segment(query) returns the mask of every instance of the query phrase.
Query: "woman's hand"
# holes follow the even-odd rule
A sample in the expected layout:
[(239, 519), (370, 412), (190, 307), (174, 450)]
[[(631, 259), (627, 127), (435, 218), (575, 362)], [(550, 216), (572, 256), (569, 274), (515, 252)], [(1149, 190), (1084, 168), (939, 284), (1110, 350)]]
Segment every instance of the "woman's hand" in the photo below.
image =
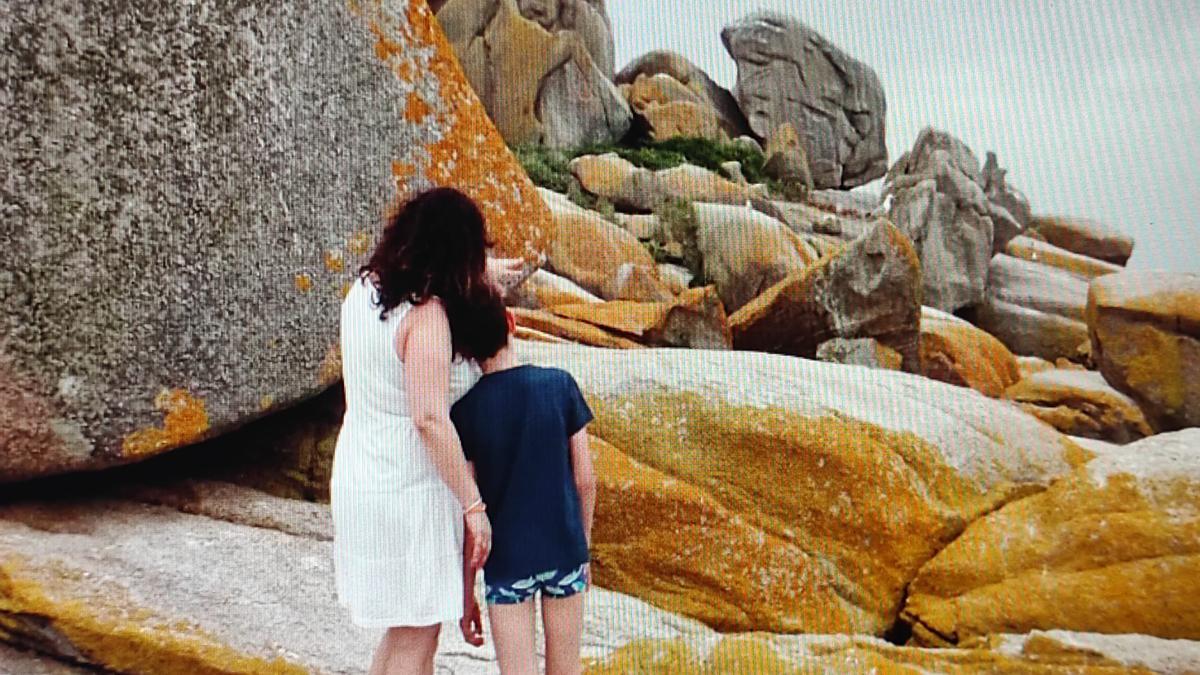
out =
[(492, 538), (490, 521), (484, 511), (471, 512), (464, 516), (464, 524), (467, 531), (467, 539), (470, 549), (467, 553), (467, 563), (474, 568), (482, 567), (490, 553)]
[(467, 592), (463, 615), (460, 621), (460, 627), (464, 640), (469, 644), (476, 647), (482, 646), (484, 642), (481, 611), (474, 594), (474, 589), (463, 589)]
[(535, 268), (528, 266), (522, 258), (487, 258), (486, 274), (490, 283), (498, 289), (505, 295), (531, 275)]

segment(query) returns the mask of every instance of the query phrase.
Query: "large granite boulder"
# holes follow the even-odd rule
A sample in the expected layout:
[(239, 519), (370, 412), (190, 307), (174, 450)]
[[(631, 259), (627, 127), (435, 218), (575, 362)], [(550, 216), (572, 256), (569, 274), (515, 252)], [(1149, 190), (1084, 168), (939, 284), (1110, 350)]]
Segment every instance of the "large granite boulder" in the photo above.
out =
[(994, 226), (988, 201), (980, 185), (978, 161), (968, 147), (953, 136), (927, 127), (920, 133), (912, 150), (900, 158), (888, 173), (884, 192), (892, 198), (889, 217), (914, 243), (922, 264), (925, 305), (949, 312), (977, 304), (983, 300), (988, 278), (988, 263), (994, 251)]
[(778, 214), (778, 209), (749, 186), (737, 183), (704, 168), (689, 164), (684, 164), (655, 171), (637, 166), (613, 153), (601, 155), (585, 155), (577, 157), (570, 162), (569, 169), (584, 190), (625, 210), (643, 212), (653, 211), (673, 200), (694, 201), (738, 205), (750, 203), (757, 209), (771, 216)]
[(611, 80), (613, 73), (612, 31), (603, 0), (447, 0), (436, 14), (469, 80), (495, 124), (509, 144), (539, 143), (552, 147), (574, 147), (617, 140), (629, 130), (632, 116), (629, 106)]
[(700, 349), (730, 349), (732, 344), (725, 310), (715, 290), (712, 286), (684, 290), (678, 298), (668, 302), (645, 302), (613, 301), (595, 304), (560, 305), (550, 309), (553, 314), (591, 324), (610, 332), (650, 346), (681, 347)]
[(904, 370), (919, 372), (920, 268), (910, 242), (898, 229), (882, 220), (868, 233), (844, 249), (786, 277), (730, 316), (735, 348), (793, 355), (813, 358), (819, 345), (829, 339), (871, 337), (902, 354)]
[(1159, 272), (1127, 272), (1093, 279), (1087, 293), (1087, 325), (1093, 359), (1107, 381), (1139, 402), (1157, 428), (1168, 429), (1200, 426), (1200, 275)]
[(1088, 290), (1087, 280), (1060, 268), (1003, 254), (993, 257), (989, 266), (989, 285), (985, 300), (977, 309), (974, 319), (977, 325), (998, 338), (1015, 354), (1039, 357), (1051, 361), (1063, 358), (1079, 361), (1086, 360), (1089, 351), (1087, 326), (1084, 319)]
[(1153, 436), (1106, 453), (1051, 485), (1046, 491), (1012, 503), (970, 525), (960, 537), (925, 565), (912, 583), (904, 612), (920, 642), (935, 644), (959, 643), (992, 633), (1053, 629), (1107, 633), (1141, 633), (1161, 638), (1200, 639), (1200, 606), (1196, 602), (1196, 581), (1200, 576), (1200, 430), (1190, 430)]
[(989, 201), (1003, 209), (1010, 215), (1022, 229), (1028, 226), (1032, 218), (1032, 212), (1028, 200), (1022, 192), (1007, 183), (1007, 170), (999, 167), (997, 158), (994, 152), (987, 152), (981, 176), (981, 185)]
[(550, 228), (549, 213), (475, 99), (425, 2), (285, 4), (262, 2), (151, 3), (134, 12), (114, 3), (55, 2), (6, 4), (0, 66), (7, 112), (0, 120), (0, 163), (9, 168), (0, 186), (5, 212), (4, 245), (0, 247), (0, 320), (5, 338), (0, 346), (0, 481), (129, 462), (200, 440), (316, 394), (337, 378), (337, 316), (343, 290), (369, 251), (384, 210), (398, 195), (433, 185), (458, 185), (480, 202), (501, 252), (536, 259)]
[(619, 85), (632, 84), (640, 77), (652, 78), (659, 75), (664, 75), (681, 84), (707, 104), (717, 114), (720, 127), (728, 138), (737, 138), (749, 133), (749, 126), (736, 100), (730, 92), (716, 84), (704, 71), (683, 56), (673, 51), (657, 50), (643, 55), (624, 67), (615, 77), (614, 81)]
[(1050, 216), (1039, 216), (1031, 219), (1029, 228), (1048, 242), (1061, 248), (1123, 267), (1133, 251), (1135, 242), (1130, 236), (1108, 225), (1088, 219)]
[(651, 76), (639, 75), (631, 84), (619, 86), (633, 111), (644, 120), (647, 131), (651, 139), (659, 141), (680, 137), (691, 138), (728, 139), (721, 127), (717, 111), (698, 93), (692, 91), (687, 86), (664, 73)]
[(1028, 236), (1021, 235), (1009, 240), (1003, 252), (1011, 256), (1056, 267), (1089, 280), (1096, 277), (1121, 271), (1121, 266), (1069, 251), (1044, 241)]
[(597, 513), (595, 536), (597, 583), (731, 630), (882, 633), (893, 625), (907, 584), (916, 570), (981, 514), (1064, 473), (1088, 455), (1058, 433), (1012, 406), (969, 391), (909, 374), (859, 368), (763, 353), (666, 349), (616, 350), (518, 342), (517, 353), (528, 363), (566, 368), (577, 380), (597, 418), (588, 429), (639, 465), (611, 473), (601, 464), (599, 479), (613, 490)]
[(853, 188), (883, 176), (888, 169), (884, 130), (886, 107), (883, 89), (878, 77), (870, 67), (848, 56), (826, 39), (794, 18), (772, 12), (756, 12), (722, 29), (723, 44), (739, 66), (736, 95), (754, 133), (765, 139), (780, 125), (789, 121), (804, 139), (815, 186), (819, 188)]
[(998, 398), (1022, 377), (1016, 358), (1000, 340), (962, 319), (929, 307), (922, 307), (920, 322), (920, 372), (927, 377), (952, 384), (972, 388), (992, 398)]
[(1110, 386), (1098, 371), (1052, 368), (1029, 375), (1007, 389), (1004, 398), (1017, 402), (1023, 409), (1066, 434), (1122, 444), (1137, 440), (1154, 433), (1145, 415), (1133, 399)]

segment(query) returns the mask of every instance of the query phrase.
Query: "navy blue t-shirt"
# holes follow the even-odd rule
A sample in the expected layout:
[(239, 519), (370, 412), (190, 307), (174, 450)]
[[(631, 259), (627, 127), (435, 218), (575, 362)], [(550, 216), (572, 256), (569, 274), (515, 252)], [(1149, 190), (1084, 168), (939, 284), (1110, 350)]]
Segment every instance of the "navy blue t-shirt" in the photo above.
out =
[(485, 374), (473, 388), (452, 407), (451, 418), (458, 431), (467, 459), (475, 464), (478, 486), (487, 508), (493, 532), (493, 546), (483, 570), (489, 583), (507, 583), (553, 569), (561, 571), (577, 567), (589, 560), (578, 495), (574, 482), (569, 439), (594, 418), (571, 374), (559, 369), (525, 365)]

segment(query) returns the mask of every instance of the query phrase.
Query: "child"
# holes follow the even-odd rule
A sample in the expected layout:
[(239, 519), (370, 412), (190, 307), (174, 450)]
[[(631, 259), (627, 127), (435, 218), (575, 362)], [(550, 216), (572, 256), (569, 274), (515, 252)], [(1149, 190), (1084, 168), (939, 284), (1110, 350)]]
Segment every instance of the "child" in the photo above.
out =
[[(518, 364), (507, 341), (514, 329), (512, 317), (498, 300), (476, 314), (474, 330), (500, 330), (499, 350), (489, 358), (480, 355), (483, 377), (452, 409), (451, 414), (492, 523), (492, 550), (483, 568), (489, 618), (500, 668), (503, 675), (536, 673), (534, 599), (540, 596), (545, 638), (546, 668), (550, 675), (581, 673), (580, 651), (584, 592), (589, 583), (589, 547), (595, 500), (595, 483), (585, 427), (593, 417), (573, 377), (563, 370)], [(469, 642), (481, 644), (479, 612), (473, 588), (477, 569), (465, 568), (465, 611), (461, 628)]]

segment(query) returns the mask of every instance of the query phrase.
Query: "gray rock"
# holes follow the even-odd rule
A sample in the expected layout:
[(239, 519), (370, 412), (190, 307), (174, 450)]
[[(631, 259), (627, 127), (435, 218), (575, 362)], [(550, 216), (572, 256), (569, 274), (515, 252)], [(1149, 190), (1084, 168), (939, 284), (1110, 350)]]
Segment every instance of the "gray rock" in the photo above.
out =
[[(128, 462), (212, 436), (319, 393), (339, 376), (335, 347), (342, 290), (369, 249), (382, 213), (397, 196), (394, 166), (412, 167), (403, 177), (407, 188), (482, 182), (461, 178), (477, 171), (493, 179), (488, 201), (520, 222), (535, 221), (543, 206), (509, 155), (492, 152), (500, 143), (480, 107), (469, 101), (442, 101), (441, 68), (449, 58), (421, 40), (437, 29), (426, 13), (413, 14), (424, 26), (409, 26), (403, 11), (383, 31), (396, 48), (385, 63), (375, 52), (379, 38), (367, 25), (382, 8), (352, 12), (347, 4), (200, 1), (188, 3), (149, 3), (132, 12), (125, 2), (53, 2), (3, 4), (2, 27), (0, 150), (0, 210), (4, 215), (0, 271), (0, 481)], [(406, 102), (423, 101), (430, 110), (417, 122), (406, 120)], [(406, 81), (390, 65), (412, 72)], [(466, 129), (471, 146), (457, 140)]]
[(978, 162), (964, 143), (944, 132), (926, 128), (920, 133), (912, 150), (901, 157), (888, 173), (883, 193), (891, 198), (890, 219), (912, 239), (922, 263), (924, 304), (949, 312), (981, 303), (987, 286), (987, 267), (995, 249), (995, 226), (992, 219), (995, 208), (987, 199), (980, 184)]
[(816, 358), (821, 361), (889, 370), (899, 370), (902, 358), (897, 352), (881, 344), (873, 338), (858, 338), (854, 339), (834, 338), (821, 343), (816, 349)]
[(1061, 358), (1080, 360), (1085, 356), (1088, 334), (1085, 316), (1088, 288), (1087, 281), (1062, 269), (1006, 255), (1001, 254), (994, 257), (989, 264), (989, 287), (984, 301), (978, 308), (975, 318), (977, 325), (1001, 340), (1014, 354), (1039, 357), (1052, 361)]
[(615, 77), (614, 81), (618, 84), (632, 84), (639, 75), (653, 76), (659, 74), (666, 74), (683, 84), (693, 91), (700, 93), (717, 112), (722, 128), (730, 138), (738, 137), (749, 133), (749, 127), (745, 117), (732, 94), (726, 89), (719, 86), (701, 69), (685, 57), (675, 52), (667, 50), (656, 50), (643, 55), (624, 67)]
[(815, 186), (819, 188), (849, 188), (867, 183), (887, 172), (887, 158), (884, 129), (886, 106), (882, 85), (873, 69), (850, 57), (813, 30), (793, 18), (773, 12), (757, 12), (722, 29), (722, 42), (739, 66), (736, 96), (753, 132), (762, 139), (768, 137), (781, 123), (790, 122), (804, 139)]
[(739, 184), (749, 185), (743, 173), (741, 163), (737, 161), (727, 161), (720, 165), (722, 170), (728, 178)]
[(542, 123), (541, 144), (556, 148), (568, 148), (610, 142), (624, 136), (632, 122), (632, 111), (619, 90), (598, 71), (577, 60), (568, 60), (543, 78), (536, 104), (537, 117)]
[(42, 655), (38, 653), (16, 648), (0, 643), (0, 673), (7, 675), (95, 675), (98, 671)]
[(986, 158), (982, 173), (982, 185), (989, 200), (994, 204), (1004, 209), (1014, 219), (1021, 229), (1028, 226), (1032, 218), (1032, 211), (1028, 200), (1022, 192), (1009, 185), (1006, 178), (1007, 171), (999, 167), (995, 153), (990, 151), (986, 154)]

